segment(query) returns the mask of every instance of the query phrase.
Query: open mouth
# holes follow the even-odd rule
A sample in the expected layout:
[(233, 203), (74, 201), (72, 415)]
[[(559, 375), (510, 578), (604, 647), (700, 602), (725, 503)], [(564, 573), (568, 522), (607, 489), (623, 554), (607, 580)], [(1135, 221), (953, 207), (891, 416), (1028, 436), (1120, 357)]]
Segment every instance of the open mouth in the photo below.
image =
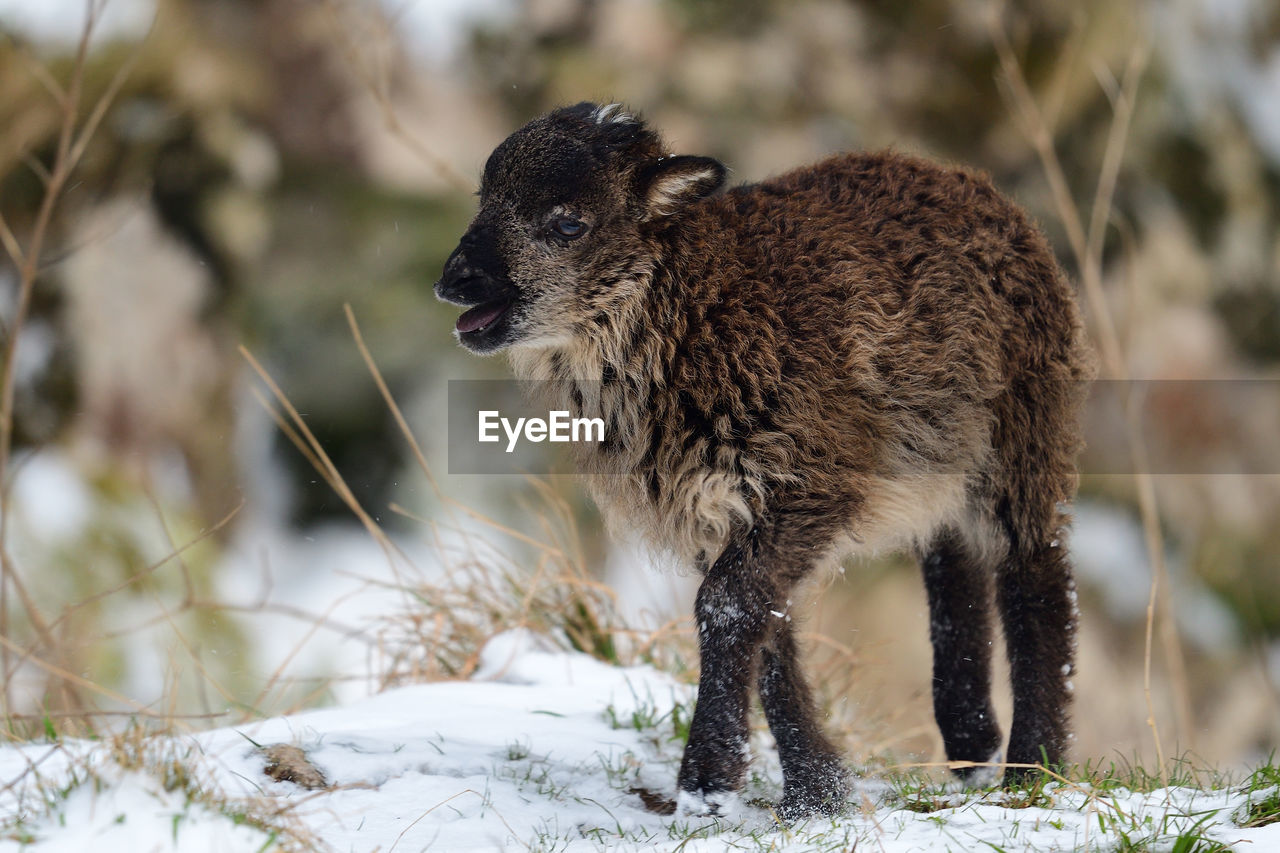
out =
[(433, 287), (438, 299), (464, 309), (462, 314), (456, 318), (455, 333), (459, 342), (468, 350), (482, 354), (495, 352), (507, 344), (521, 292), (504, 277), (496, 277), (473, 268), (455, 252), (455, 257), (447, 264), (444, 275)]
[(502, 297), (497, 299), (482, 303), (471, 308), (458, 317), (456, 324), (456, 330), (461, 334), (479, 333), (487, 330), (504, 317), (510, 309), (513, 301), (512, 297)]

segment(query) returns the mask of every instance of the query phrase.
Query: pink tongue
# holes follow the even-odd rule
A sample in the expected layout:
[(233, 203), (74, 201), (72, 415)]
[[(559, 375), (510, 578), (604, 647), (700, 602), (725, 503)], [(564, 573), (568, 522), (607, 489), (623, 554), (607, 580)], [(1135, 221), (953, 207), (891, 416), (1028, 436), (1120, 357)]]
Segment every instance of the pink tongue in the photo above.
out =
[(492, 304), (477, 306), (463, 313), (456, 321), (456, 329), (460, 332), (471, 332), (481, 328), (492, 322), (502, 315), (507, 309), (507, 303)]

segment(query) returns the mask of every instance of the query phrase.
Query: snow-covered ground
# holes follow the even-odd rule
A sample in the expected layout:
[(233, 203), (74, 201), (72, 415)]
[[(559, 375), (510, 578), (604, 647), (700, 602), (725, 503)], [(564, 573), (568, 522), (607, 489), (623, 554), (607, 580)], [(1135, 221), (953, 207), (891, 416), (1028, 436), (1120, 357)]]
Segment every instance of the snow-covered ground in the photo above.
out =
[(349, 705), (183, 736), (33, 744), (0, 749), (0, 850), (188, 851), (259, 851), (301, 849), (346, 851), (493, 850), (843, 850), (1112, 849), (1123, 837), (1164, 850), (1185, 832), (1258, 851), (1280, 849), (1280, 824), (1250, 830), (1236, 826), (1247, 805), (1277, 791), (1167, 789), (1145, 794), (1051, 785), (1029, 808), (1009, 794), (964, 794), (914, 788), (864, 777), (843, 816), (788, 827), (777, 824), (767, 805), (779, 795), (778, 766), (764, 734), (755, 746), (755, 771), (736, 819), (725, 821), (666, 816), (646, 807), (671, 794), (681, 748), (678, 732), (691, 698), (690, 689), (649, 668), (616, 668), (579, 654), (550, 651), (529, 634), (511, 631), (490, 642), (474, 680), (399, 688)]

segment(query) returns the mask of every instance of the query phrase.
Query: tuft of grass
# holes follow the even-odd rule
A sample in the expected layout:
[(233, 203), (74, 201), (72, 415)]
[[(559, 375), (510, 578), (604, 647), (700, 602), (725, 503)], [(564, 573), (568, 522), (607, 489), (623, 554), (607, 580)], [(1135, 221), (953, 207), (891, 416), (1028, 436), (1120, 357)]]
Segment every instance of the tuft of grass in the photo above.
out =
[(669, 671), (688, 671), (685, 661), (697, 658), (691, 630), (639, 632), (626, 626), (613, 591), (592, 577), (582, 546), (572, 505), (546, 481), (528, 478), (536, 501), (530, 512), (539, 535), (514, 530), (442, 493), (419, 445), (365, 343), (353, 311), (345, 308), (354, 343), (421, 471), (441, 505), (440, 522), (424, 519), (393, 503), (390, 511), (421, 524), (445, 569), (441, 576), (422, 579), (368, 509), (362, 506), (307, 423), (263, 366), (243, 346), (240, 351), (270, 394), (259, 397), (281, 429), (385, 551), (402, 582), (395, 587), (403, 594), (403, 608), (385, 621), (373, 643), (383, 660), (374, 663), (382, 676), (381, 686), (468, 677), (475, 671), (484, 645), (495, 635), (517, 628), (531, 629), (565, 650), (581, 651), (614, 666), (647, 662)]
[(521, 761), (527, 759), (531, 753), (530, 745), (527, 741), (515, 740), (508, 743), (506, 750), (506, 760), (512, 762)]
[(1265, 764), (1253, 771), (1239, 789), (1250, 798), (1247, 805), (1239, 810), (1235, 818), (1236, 824), (1243, 828), (1256, 828), (1280, 822), (1280, 767), (1276, 763), (1276, 756), (1272, 752)]
[(1250, 803), (1238, 824), (1241, 828), (1255, 828), (1269, 825), (1280, 821), (1280, 792), (1274, 792), (1269, 796), (1257, 802)]
[(603, 713), (610, 726), (616, 730), (630, 729), (640, 733), (648, 733), (654, 745), (674, 744), (682, 748), (688, 741), (693, 714), (693, 704), (674, 699), (665, 709), (651, 696), (640, 696), (633, 691), (636, 703), (629, 711), (620, 712), (614, 704), (607, 705)]
[[(27, 786), (17, 814), (0, 827), (0, 838), (25, 845), (39, 843), (44, 825), (66, 826), (68, 819), (68, 808), (75, 793), (88, 789), (98, 796), (115, 787), (128, 777), (139, 777), (154, 785), (154, 796), (172, 795), (180, 806), (171, 816), (171, 833), (175, 848), (181, 845), (182, 835), (197, 813), (223, 816), (234, 826), (257, 830), (262, 840), (257, 852), (323, 849), (322, 843), (298, 820), (267, 797), (231, 797), (207, 780), (204, 758), (196, 746), (176, 738), (154, 735), (143, 723), (134, 723), (119, 733), (91, 744), (81, 742), (71, 747), (87, 746), (74, 756), (68, 769), (47, 777), (34, 773), (35, 783)], [(115, 823), (126, 823), (131, 815), (121, 814), (115, 817)]]
[(1189, 753), (1167, 760), (1162, 769), (1150, 769), (1137, 758), (1122, 756), (1106, 761), (1088, 760), (1071, 768), (1068, 774), (1073, 780), (1086, 784), (1099, 791), (1125, 790), (1144, 793), (1148, 793), (1167, 787), (1215, 790), (1228, 786), (1230, 782), (1225, 776), (1206, 762)]
[(1006, 794), (1001, 802), (1006, 808), (1015, 809), (1025, 809), (1036, 808), (1051, 809), (1058, 805), (1053, 795), (1051, 786), (1056, 788), (1057, 782), (1054, 777), (1046, 773), (1040, 773), (1031, 780), (1030, 784), (1024, 788), (1014, 789), (1006, 789)]

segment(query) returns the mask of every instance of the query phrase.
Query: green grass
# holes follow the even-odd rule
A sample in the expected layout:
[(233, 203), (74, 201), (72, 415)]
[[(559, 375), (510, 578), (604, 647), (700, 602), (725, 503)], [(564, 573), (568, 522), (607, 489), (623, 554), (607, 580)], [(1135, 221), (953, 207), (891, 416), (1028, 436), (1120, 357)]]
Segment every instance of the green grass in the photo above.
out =
[(1241, 791), (1250, 797), (1248, 804), (1237, 816), (1237, 824), (1243, 828), (1257, 828), (1280, 822), (1280, 768), (1275, 761), (1274, 752), (1265, 764), (1252, 772), (1241, 787)]
[(677, 744), (682, 748), (688, 741), (694, 706), (677, 700), (664, 709), (652, 696), (639, 696), (633, 689), (632, 694), (636, 704), (629, 710), (624, 712), (611, 704), (605, 708), (604, 715), (611, 727), (617, 730), (629, 729), (647, 735), (656, 742)]
[[(253, 828), (261, 834), (262, 842), (256, 853), (278, 850), (313, 850), (316, 841), (305, 827), (294, 821), (266, 797), (231, 798), (201, 779), (199, 748), (172, 738), (152, 735), (138, 722), (119, 734), (99, 740), (92, 757), (86, 755), (72, 761), (65, 773), (35, 776), (37, 784), (29, 789), (32, 795), (8, 821), (0, 825), (0, 839), (25, 845), (38, 843), (46, 826), (66, 827), (71, 799), (85, 788), (99, 796), (133, 774), (153, 783), (152, 794), (158, 798), (169, 793), (180, 803), (180, 809), (172, 814), (170, 830), (175, 846), (180, 846), (182, 834), (197, 812), (225, 817), (231, 825)], [(131, 816), (123, 813), (114, 817), (116, 823), (125, 824)]]

